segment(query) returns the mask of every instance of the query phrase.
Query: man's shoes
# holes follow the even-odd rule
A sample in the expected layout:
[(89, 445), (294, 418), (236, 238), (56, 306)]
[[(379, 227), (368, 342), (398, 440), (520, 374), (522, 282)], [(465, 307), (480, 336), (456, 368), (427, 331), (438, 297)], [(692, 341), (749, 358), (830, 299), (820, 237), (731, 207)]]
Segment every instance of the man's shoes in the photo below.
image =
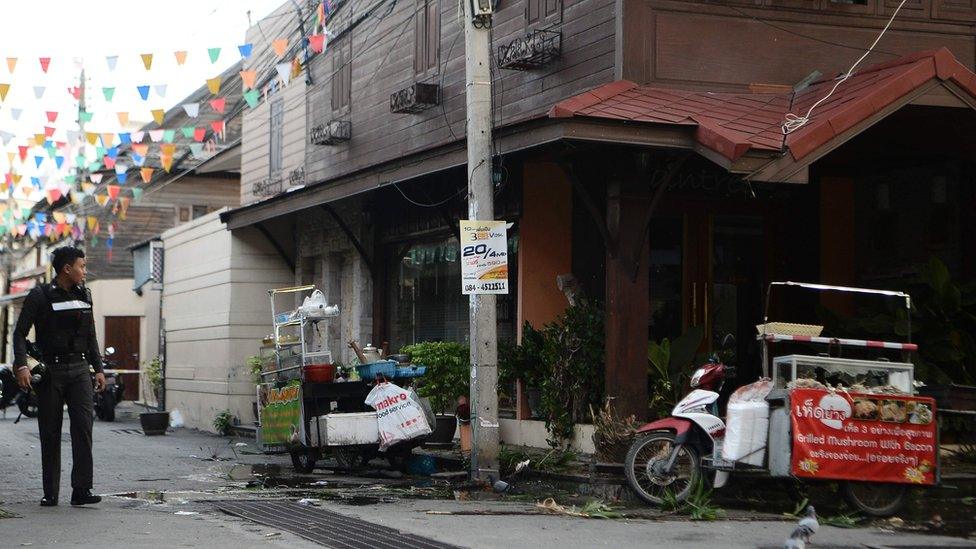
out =
[(40, 506), (45, 507), (57, 506), (58, 502), (56, 497), (43, 496), (40, 502)]
[(71, 499), (71, 505), (75, 506), (100, 503), (102, 499), (100, 496), (93, 495), (90, 490), (77, 490), (73, 492)]

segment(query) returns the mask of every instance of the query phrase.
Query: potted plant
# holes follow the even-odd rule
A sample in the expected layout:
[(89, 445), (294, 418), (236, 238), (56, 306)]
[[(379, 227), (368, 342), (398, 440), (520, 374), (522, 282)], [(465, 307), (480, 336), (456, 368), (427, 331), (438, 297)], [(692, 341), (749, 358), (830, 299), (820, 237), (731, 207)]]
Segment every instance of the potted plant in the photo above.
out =
[[(263, 370), (264, 360), (263, 358), (257, 355), (248, 357), (245, 361), (245, 364), (253, 382), (257, 385), (263, 382), (261, 374)], [(259, 420), (258, 404), (256, 400), (252, 403), (252, 410), (254, 417), (255, 425)]]
[[(143, 388), (144, 405), (147, 411), (139, 415), (143, 433), (147, 436), (165, 435), (169, 422), (169, 413), (160, 409), (159, 405), (161, 390), (163, 386), (162, 363), (161, 358), (157, 357), (146, 363), (144, 368), (145, 380)], [(149, 403), (151, 394), (156, 404), (155, 411)]]
[(401, 352), (409, 354), (414, 364), (426, 366), (427, 370), (418, 389), (418, 394), (422, 397), (428, 398), (436, 415), (436, 423), (428, 440), (432, 443), (448, 444), (452, 441), (456, 427), (456, 418), (452, 413), (458, 404), (458, 398), (469, 394), (470, 367), (469, 362), (469, 348), (462, 344), (450, 342), (422, 342), (405, 347)]

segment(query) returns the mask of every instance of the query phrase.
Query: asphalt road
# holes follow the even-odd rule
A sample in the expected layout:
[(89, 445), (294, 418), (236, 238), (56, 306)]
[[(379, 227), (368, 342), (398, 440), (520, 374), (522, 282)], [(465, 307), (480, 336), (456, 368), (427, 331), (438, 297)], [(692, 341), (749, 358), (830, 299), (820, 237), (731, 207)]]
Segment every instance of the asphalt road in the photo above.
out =
[[(41, 509), (39, 450), (36, 421), (26, 419), (14, 426), (14, 413), (0, 419), (0, 461), (4, 473), (0, 493), (0, 508), (18, 516), (0, 519), (0, 547), (212, 547), (320, 547), (282, 530), (239, 520), (216, 511), (214, 501), (222, 499), (316, 497), (312, 483), (331, 487), (333, 496), (346, 488), (357, 493), (383, 491), (382, 481), (338, 476), (320, 470), (299, 493), (279, 488), (257, 490), (243, 488), (253, 468), (289, 471), (286, 457), (248, 454), (254, 450), (248, 441), (238, 441), (182, 429), (163, 437), (146, 437), (138, 433), (138, 421), (131, 419), (95, 424), (95, 492), (107, 496), (100, 505), (75, 509), (66, 503), (70, 496), (70, 447), (67, 432), (64, 437), (61, 506)], [(407, 532), (466, 547), (525, 547), (534, 549), (576, 547), (663, 547), (680, 548), (779, 547), (792, 527), (787, 521), (745, 519), (702, 522), (675, 520), (599, 520), (540, 515), (532, 503), (383, 498), (386, 503), (351, 505), (323, 498), (318, 504), (337, 512)], [(960, 539), (868, 528), (846, 529), (822, 527), (812, 547), (976, 547), (976, 543)], [(221, 460), (210, 460), (215, 453)]]

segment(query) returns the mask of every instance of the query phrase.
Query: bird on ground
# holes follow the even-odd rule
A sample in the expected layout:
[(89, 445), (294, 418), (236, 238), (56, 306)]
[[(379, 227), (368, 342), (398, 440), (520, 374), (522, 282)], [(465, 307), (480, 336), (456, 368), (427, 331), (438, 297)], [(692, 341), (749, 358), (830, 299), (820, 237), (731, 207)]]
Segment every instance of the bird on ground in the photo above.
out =
[(818, 521), (814, 507), (811, 505), (806, 508), (806, 513), (799, 521), (797, 525), (784, 544), (784, 549), (804, 549), (819, 529), (820, 525)]

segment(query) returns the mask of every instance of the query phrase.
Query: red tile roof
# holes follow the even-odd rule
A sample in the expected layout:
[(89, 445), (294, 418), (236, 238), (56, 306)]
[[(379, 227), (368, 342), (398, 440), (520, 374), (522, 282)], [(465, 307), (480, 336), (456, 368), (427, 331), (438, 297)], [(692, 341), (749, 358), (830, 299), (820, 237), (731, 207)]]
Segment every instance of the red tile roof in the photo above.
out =
[(805, 116), (810, 106), (828, 94), (837, 79), (819, 80), (798, 93), (716, 93), (641, 86), (629, 81), (616, 81), (562, 101), (549, 111), (550, 118), (586, 117), (635, 122), (696, 126), (695, 139), (733, 162), (749, 151), (788, 151), (795, 161), (801, 159), (839, 135), (934, 79), (952, 83), (976, 98), (976, 75), (954, 57), (948, 49), (942, 48), (914, 54), (860, 70), (840, 85), (831, 97), (816, 108), (807, 124), (784, 137), (781, 127), (787, 113)]

